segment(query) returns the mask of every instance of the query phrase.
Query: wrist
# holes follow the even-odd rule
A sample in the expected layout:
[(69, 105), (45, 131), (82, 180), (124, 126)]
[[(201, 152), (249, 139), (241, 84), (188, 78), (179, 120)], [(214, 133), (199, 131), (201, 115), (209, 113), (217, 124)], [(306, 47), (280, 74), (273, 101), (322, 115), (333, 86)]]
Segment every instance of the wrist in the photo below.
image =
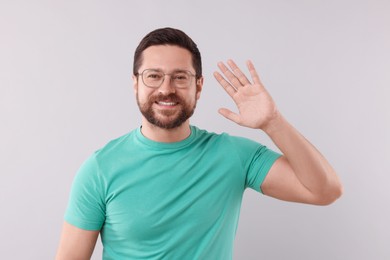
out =
[(272, 136), (276, 133), (279, 132), (284, 129), (288, 126), (288, 123), (282, 115), (278, 112), (276, 114), (262, 129), (268, 136)]

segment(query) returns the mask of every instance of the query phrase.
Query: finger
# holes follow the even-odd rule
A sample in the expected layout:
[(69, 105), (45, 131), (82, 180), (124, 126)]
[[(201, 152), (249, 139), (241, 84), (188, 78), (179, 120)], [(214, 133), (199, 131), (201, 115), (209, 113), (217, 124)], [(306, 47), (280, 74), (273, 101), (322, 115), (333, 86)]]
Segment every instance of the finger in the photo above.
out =
[(262, 86), (262, 83), (261, 83), (259, 75), (258, 75), (256, 70), (253, 64), (249, 59), (247, 62), (247, 66), (253, 81), (256, 84), (258, 84)]
[(230, 82), (230, 84), (234, 86), (237, 89), (243, 86), (239, 80), (228, 68), (223, 62), (219, 62), (218, 65), (218, 66), (221, 71)]
[(234, 74), (238, 79), (242, 85), (246, 85), (251, 84), (251, 83), (246, 76), (239, 68), (233, 60), (229, 59), (227, 62), (230, 67), (232, 70)]
[(236, 92), (237, 91), (235, 87), (233, 86), (228, 82), (225, 79), (219, 72), (214, 72), (214, 76), (219, 83), (232, 98)]
[(233, 112), (228, 109), (224, 108), (220, 108), (218, 111), (221, 115), (230, 120), (238, 124), (239, 124), (240, 120), (240, 116), (237, 114)]

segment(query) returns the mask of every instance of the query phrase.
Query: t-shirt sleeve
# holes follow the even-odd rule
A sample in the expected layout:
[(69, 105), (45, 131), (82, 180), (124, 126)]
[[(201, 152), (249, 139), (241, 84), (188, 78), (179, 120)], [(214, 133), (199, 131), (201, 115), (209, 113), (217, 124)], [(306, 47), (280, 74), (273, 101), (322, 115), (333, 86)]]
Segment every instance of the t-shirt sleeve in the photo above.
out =
[(245, 178), (245, 187), (248, 187), (262, 193), (261, 186), (269, 171), (274, 163), (274, 162), (282, 155), (274, 151), (261, 144), (256, 142), (249, 139), (239, 137), (234, 139), (236, 143), (236, 148), (239, 155), (243, 164), (244, 171), (246, 175)]
[(249, 162), (246, 181), (246, 186), (251, 188), (259, 192), (263, 193), (261, 189), (261, 185), (266, 177), (274, 162), (282, 155), (278, 153), (269, 149), (265, 146), (260, 145), (254, 154), (251, 161)]
[(103, 190), (103, 183), (101, 174), (94, 155), (93, 155), (84, 162), (74, 178), (71, 190), (67, 209), (65, 215), (65, 221), (79, 228), (87, 230), (100, 230), (105, 220), (105, 202)]

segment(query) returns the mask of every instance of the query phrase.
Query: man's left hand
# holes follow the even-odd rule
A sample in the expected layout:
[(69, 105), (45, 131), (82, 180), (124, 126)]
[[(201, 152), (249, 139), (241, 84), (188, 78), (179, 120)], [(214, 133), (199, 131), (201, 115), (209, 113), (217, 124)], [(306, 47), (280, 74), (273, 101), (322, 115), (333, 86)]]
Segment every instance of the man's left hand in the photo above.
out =
[(266, 130), (270, 125), (271, 122), (279, 117), (279, 113), (275, 104), (272, 98), (262, 84), (254, 66), (251, 61), (247, 61), (247, 67), (250, 73), (252, 80), (252, 82), (248, 79), (238, 66), (232, 60), (228, 60), (227, 63), (230, 69), (222, 62), (218, 62), (218, 66), (222, 73), (214, 72), (214, 76), (219, 83), (232, 98), (237, 106), (239, 112), (235, 113), (228, 109), (224, 108), (219, 109), (219, 113), (228, 119), (240, 125), (252, 128)]

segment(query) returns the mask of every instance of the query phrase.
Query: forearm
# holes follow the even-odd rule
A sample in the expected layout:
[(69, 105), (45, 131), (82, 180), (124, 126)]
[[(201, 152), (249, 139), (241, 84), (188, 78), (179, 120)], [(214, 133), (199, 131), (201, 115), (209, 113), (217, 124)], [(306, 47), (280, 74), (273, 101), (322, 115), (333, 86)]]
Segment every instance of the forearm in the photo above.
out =
[(268, 135), (284, 155), (293, 170), (294, 173), (303, 186), (320, 201), (324, 200), (324, 204), (328, 201), (333, 201), (341, 195), (342, 189), (340, 181), (333, 168), (321, 153), (307, 140), (290, 124), (285, 120), (283, 116), (280, 115), (270, 123), (267, 128), (263, 129)]

